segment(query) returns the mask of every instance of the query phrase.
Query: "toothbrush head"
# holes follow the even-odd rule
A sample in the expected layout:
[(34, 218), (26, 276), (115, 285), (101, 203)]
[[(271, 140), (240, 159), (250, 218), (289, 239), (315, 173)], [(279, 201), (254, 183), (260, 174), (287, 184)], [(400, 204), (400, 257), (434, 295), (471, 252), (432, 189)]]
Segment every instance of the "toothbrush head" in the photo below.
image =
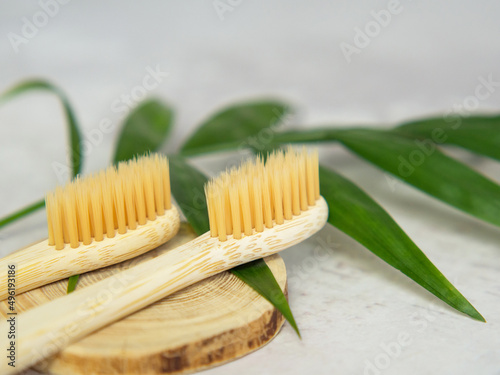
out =
[(58, 187), (52, 192), (47, 194), (45, 198), (48, 227), (49, 244), (59, 250), (69, 243), (72, 248), (77, 248), (80, 244), (87, 245), (94, 241), (102, 241), (105, 237), (114, 238), (116, 233), (121, 234), (134, 229), (150, 220), (155, 220), (157, 216), (163, 216), (165, 211), (171, 209), (171, 199), (169, 169), (168, 158), (157, 154), (151, 154), (120, 163), (96, 174), (82, 178), (78, 177), (64, 187)]
[(319, 185), (319, 168), (317, 151), (309, 153), (304, 146), (299, 152), (290, 147), (285, 151), (275, 151), (267, 155), (266, 161), (259, 157), (245, 163), (238, 168), (234, 168), (223, 173), (206, 184), (205, 189), (210, 225), (210, 232), (212, 237), (218, 237), (220, 241), (226, 241), (228, 235), (232, 235), (234, 239), (240, 239), (243, 235), (247, 236), (284, 223), (315, 205), (320, 196)]

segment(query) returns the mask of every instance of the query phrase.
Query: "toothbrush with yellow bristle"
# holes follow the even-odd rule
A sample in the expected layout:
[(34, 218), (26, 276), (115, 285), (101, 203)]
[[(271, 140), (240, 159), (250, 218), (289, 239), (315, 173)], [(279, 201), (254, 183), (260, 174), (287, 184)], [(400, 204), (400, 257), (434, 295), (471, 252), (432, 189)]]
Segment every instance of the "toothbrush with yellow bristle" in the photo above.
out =
[[(318, 153), (309, 153), (304, 149), (300, 152), (290, 149), (269, 154), (266, 163), (259, 158), (243, 164), (240, 168), (225, 172), (208, 183), (205, 189), (209, 215), (210, 231), (181, 246), (106, 279), (18, 315), (19, 333), (16, 369), (2, 368), (8, 373), (21, 370), (62, 349), (71, 343), (103, 327), (194, 283), (239, 265), (279, 252), (304, 240), (320, 230), (325, 225), (328, 215), (328, 206), (319, 191)], [(0, 325), (0, 332), (7, 328), (3, 321)]]
[[(154, 154), (120, 163), (117, 167), (111, 167), (92, 176), (80, 178), (46, 195), (46, 208), (48, 228), (48, 239), (25, 248), (0, 259), (0, 269), (5, 269), (9, 266), (15, 266), (15, 293), (19, 294), (40, 286), (75, 275), (111, 265), (131, 258), (157, 247), (175, 236), (179, 228), (180, 221), (177, 209), (171, 205), (169, 167), (167, 157)], [(0, 301), (8, 297), (7, 272), (1, 272), (0, 277)]]

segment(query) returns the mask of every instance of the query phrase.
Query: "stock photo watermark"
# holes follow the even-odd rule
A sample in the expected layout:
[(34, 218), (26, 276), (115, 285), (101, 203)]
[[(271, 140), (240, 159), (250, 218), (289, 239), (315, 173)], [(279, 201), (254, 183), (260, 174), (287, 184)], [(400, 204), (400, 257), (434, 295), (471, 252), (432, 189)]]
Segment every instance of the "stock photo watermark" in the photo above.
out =
[(408, 326), (412, 328), (407, 331), (402, 331), (398, 333), (394, 339), (379, 344), (380, 351), (371, 359), (364, 361), (363, 370), (363, 375), (382, 375), (384, 371), (388, 369), (394, 361), (398, 359), (404, 352), (414, 342), (417, 337), (428, 329), (431, 325), (445, 309), (432, 303), (424, 311), (417, 311), (411, 314), (408, 319)]
[(58, 15), (62, 6), (68, 4), (71, 0), (38, 0), (39, 9), (30, 16), (28, 17), (22, 17), (19, 32), (8, 32), (7, 37), (15, 53), (19, 52), (21, 46), (27, 44), (40, 33), (40, 30), (47, 26), (50, 20)]
[[(122, 119), (139, 103), (145, 99), (148, 93), (156, 89), (169, 75), (169, 73), (161, 70), (161, 68), (158, 64), (154, 67), (148, 65), (145, 69), (146, 73), (141, 80), (139, 84), (133, 87), (127, 92), (122, 94), (111, 102), (110, 107), (110, 112), (117, 115)], [(114, 132), (117, 126), (117, 121), (114, 121), (110, 116), (102, 118), (99, 122), (98, 127), (90, 130), (82, 135), (81, 150), (82, 156), (87, 156), (98, 146), (103, 142), (105, 135)], [(72, 174), (71, 166), (71, 162), (75, 157), (75, 155), (68, 155), (68, 159), (65, 164), (55, 161), (51, 163), (52, 168), (59, 182), (63, 183), (71, 178)]]
[[(462, 126), (463, 119), (471, 115), (474, 111), (478, 109), (481, 101), (485, 101), (493, 95), (500, 86), (500, 81), (495, 80), (491, 72), (487, 77), (479, 76), (477, 79), (478, 83), (474, 89), (473, 94), (467, 96), (461, 101), (453, 104), (451, 109), (444, 114), (443, 119), (445, 125), (442, 127), (437, 127), (432, 130), (430, 137), (423, 139), (414, 139), (415, 148), (406, 156), (398, 155), (398, 175), (404, 178), (410, 177), (415, 171), (419, 167), (424, 164), (429, 157), (433, 155), (440, 145), (446, 143), (450, 136), (450, 133), (458, 129)], [(400, 181), (386, 173), (384, 175), (391, 191), (395, 191), (396, 186)]]
[(494, 92), (500, 87), (500, 81), (495, 81), (491, 72), (487, 77), (479, 76), (477, 79), (479, 83), (476, 86), (473, 94), (466, 97), (459, 103), (453, 104), (452, 109), (447, 112), (444, 117), (445, 121), (453, 123), (452, 129), (458, 129), (461, 125), (461, 117), (467, 116), (479, 107), (480, 102), (489, 99)]
[(249, 136), (241, 142), (238, 148), (238, 151), (241, 151), (249, 147), (257, 151), (261, 151), (266, 150), (273, 140), (278, 129), (285, 126), (291, 122), (292, 116), (288, 107), (282, 108), (275, 107), (272, 111), (274, 115), (269, 122), (268, 126), (264, 127), (255, 135)]
[(373, 39), (379, 36), (383, 29), (387, 28), (392, 21), (394, 16), (398, 15), (403, 11), (403, 7), (399, 0), (390, 0), (387, 4), (386, 8), (377, 11), (375, 10), (369, 11), (372, 19), (365, 24), (362, 28), (358, 27), (354, 27), (354, 35), (351, 43), (345, 42), (340, 43), (339, 46), (347, 62), (351, 63), (353, 54), (359, 55), (364, 49), (370, 45)]
[(7, 317), (7, 325), (8, 329), (6, 333), (7, 351), (6, 357), (8, 366), (14, 368), (16, 367), (17, 351), (17, 322), (16, 299), (16, 285), (17, 265), (13, 263), (7, 265), (7, 270), (4, 271), (7, 273), (7, 289), (8, 293), (7, 302), (7, 306), (8, 312), (6, 313)]
[(313, 249), (311, 254), (306, 257), (298, 264), (293, 264), (288, 271), (288, 284), (291, 289), (299, 288), (301, 284), (319, 271), (321, 264), (328, 260), (331, 256), (331, 251), (339, 248), (340, 244), (335, 241), (333, 235), (329, 235), (325, 238), (322, 236), (315, 236), (314, 240), (316, 244)]
[(221, 21), (224, 21), (227, 13), (233, 13), (235, 9), (239, 7), (243, 2), (243, 0), (214, 0), (212, 3), (214, 9), (218, 16)]

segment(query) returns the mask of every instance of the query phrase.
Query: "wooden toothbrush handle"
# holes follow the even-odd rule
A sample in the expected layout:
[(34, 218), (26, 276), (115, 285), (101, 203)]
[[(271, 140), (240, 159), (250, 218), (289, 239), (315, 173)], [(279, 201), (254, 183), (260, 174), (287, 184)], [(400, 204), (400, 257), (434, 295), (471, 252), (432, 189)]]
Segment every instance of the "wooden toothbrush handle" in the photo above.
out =
[[(184, 245), (85, 288), (28, 311), (16, 317), (19, 330), (16, 368), (9, 368), (3, 360), (1, 374), (11, 374), (54, 354), (71, 343), (102, 327), (122, 318), (175, 292), (206, 278), (244, 263), (273, 254), (304, 240), (322, 228), (326, 222), (329, 208), (321, 197), (315, 206), (281, 225), (237, 240), (231, 238), (224, 242), (212, 237), (207, 233)], [(3, 321), (0, 325), (0, 332), (7, 331), (7, 324)]]
[(82, 245), (72, 249), (68, 243), (62, 250), (57, 250), (45, 240), (17, 251), (5, 257), (0, 260), (0, 301), (8, 298), (8, 268), (13, 268), (15, 272), (15, 293), (20, 294), (26, 291), (75, 275), (112, 265), (137, 256), (157, 247), (172, 238), (178, 231), (180, 224), (179, 214), (177, 208), (173, 207), (156, 219), (123, 234), (116, 233), (115, 237), (102, 240), (98, 242), (94, 241), (88, 245)]

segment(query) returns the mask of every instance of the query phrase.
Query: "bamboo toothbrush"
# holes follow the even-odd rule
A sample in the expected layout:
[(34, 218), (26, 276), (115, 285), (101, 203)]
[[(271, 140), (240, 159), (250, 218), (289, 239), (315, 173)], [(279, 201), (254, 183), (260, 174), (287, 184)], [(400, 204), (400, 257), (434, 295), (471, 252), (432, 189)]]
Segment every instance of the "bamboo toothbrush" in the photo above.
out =
[[(16, 316), (19, 329), (16, 344), (16, 368), (11, 368), (3, 361), (2, 373), (7, 374), (19, 371), (43, 359), (55, 354), (69, 344), (166, 296), (206, 278), (244, 263), (273, 254), (304, 240), (321, 229), (325, 225), (328, 215), (328, 206), (319, 193), (319, 177), (317, 153), (297, 152), (290, 149), (285, 153), (279, 152), (270, 154), (265, 165), (260, 159), (245, 164), (238, 169), (227, 172), (207, 184), (206, 189), (210, 226), (210, 231), (184, 245), (92, 285)], [(0, 324), (0, 332), (7, 332), (7, 325), (5, 321)]]
[(167, 241), (177, 233), (180, 223), (178, 211), (171, 204), (169, 170), (167, 157), (156, 155), (150, 155), (126, 162), (120, 163), (117, 168), (111, 167), (95, 175), (79, 179), (46, 195), (46, 207), (48, 227), (48, 239), (17, 251), (0, 260), (0, 301), (8, 297), (7, 269), (9, 265), (15, 267), (15, 293), (19, 294), (37, 287), (74, 275), (111, 265), (139, 255), (156, 247)]

